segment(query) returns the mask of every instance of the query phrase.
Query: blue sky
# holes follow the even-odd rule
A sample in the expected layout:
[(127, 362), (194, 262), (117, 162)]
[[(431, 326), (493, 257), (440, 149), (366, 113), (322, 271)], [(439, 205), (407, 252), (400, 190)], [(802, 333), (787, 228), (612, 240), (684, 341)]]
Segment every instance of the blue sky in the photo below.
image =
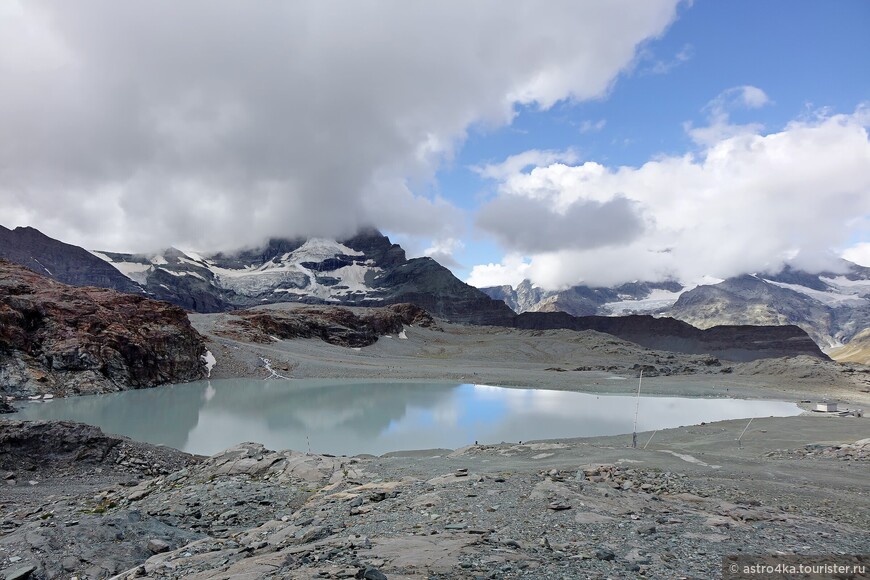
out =
[[(662, 154), (680, 155), (697, 149), (683, 124), (703, 125), (706, 121), (705, 106), (721, 92), (732, 87), (748, 85), (762, 89), (772, 101), (761, 109), (735, 110), (730, 117), (736, 123), (762, 123), (765, 132), (778, 132), (790, 122), (823, 107), (834, 113), (850, 113), (870, 98), (870, 73), (865, 65), (870, 55), (870, 3), (862, 1), (839, 2), (797, 1), (759, 2), (743, 0), (724, 2), (698, 0), (691, 5), (681, 4), (678, 17), (662, 37), (645, 42), (631, 68), (621, 74), (604, 97), (582, 102), (564, 101), (545, 111), (533, 106), (518, 108), (518, 115), (511, 125), (492, 130), (473, 128), (455, 160), (438, 172), (433, 189), (456, 205), (473, 212), (483, 198), (493, 195), (494, 183), (479, 176), (472, 167), (501, 161), (511, 155), (532, 149), (577, 151), (578, 161), (593, 160), (609, 166), (638, 166)], [(455, 273), (465, 280), (474, 264), (500, 261), (504, 250), (489, 236), (479, 233), (463, 239), (464, 249), (456, 253)], [(870, 241), (870, 230), (852, 232), (849, 245)]]
[(515, 284), (525, 278), (547, 288), (670, 279), (692, 282), (781, 268), (786, 264), (817, 271), (836, 267), (838, 255), (870, 265), (870, 74), (868, 70), (870, 5), (867, 1), (627, 0), (504, 0), (343, 3), (340, 10), (321, 0), (291, 2), (198, 0), (122, 4), (113, 1), (6, 0), (0, 11), (0, 225), (32, 225), (53, 237), (91, 249), (147, 253), (175, 246), (207, 253), (257, 247), (270, 237), (348, 237), (364, 226), (377, 226), (415, 256), (430, 255), (474, 285)]

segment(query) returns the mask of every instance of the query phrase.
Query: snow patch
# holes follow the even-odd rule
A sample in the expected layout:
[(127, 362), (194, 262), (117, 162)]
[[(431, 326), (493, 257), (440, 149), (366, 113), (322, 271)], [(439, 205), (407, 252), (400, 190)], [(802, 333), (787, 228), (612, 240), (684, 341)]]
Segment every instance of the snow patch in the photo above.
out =
[(131, 262), (111, 262), (112, 266), (113, 266), (124, 275), (135, 282), (143, 285), (146, 284), (148, 273), (152, 271), (153, 267), (150, 263), (146, 264)]
[(356, 251), (336, 241), (322, 238), (311, 238), (305, 242), (302, 246), (290, 253), (289, 259), (296, 262), (321, 262), (326, 259), (334, 257), (337, 255), (358, 256), (364, 256), (362, 252)]
[(398, 338), (400, 339), (407, 340), (408, 338), (405, 330), (404, 329), (398, 334)]
[(799, 285), (765, 280), (767, 283), (802, 294), (816, 300), (821, 303), (832, 307), (847, 306), (855, 306), (863, 304), (868, 301), (857, 294), (844, 292), (832, 286), (829, 291), (821, 291), (809, 288)]
[(665, 309), (673, 306), (679, 297), (685, 290), (674, 292), (662, 289), (653, 289), (645, 299), (630, 299), (606, 303), (601, 306), (612, 315), (622, 315), (628, 312), (653, 312)]
[(216, 360), (214, 356), (210, 350), (206, 350), (205, 354), (201, 356), (201, 360), (202, 359), (207, 371), (207, 376), (210, 377), (212, 369), (216, 364)]
[(830, 286), (835, 287), (845, 292), (865, 296), (870, 295), (870, 280), (864, 279), (852, 280), (843, 276), (838, 276), (834, 278), (819, 277), (822, 281)]
[(159, 269), (163, 271), (176, 277), (189, 276), (197, 278), (203, 281), (207, 281), (203, 276), (196, 272), (186, 271), (175, 271), (164, 268)]
[(207, 265), (211, 262), (198, 253), (193, 251), (185, 250), (180, 250), (182, 253), (193, 261), (198, 263), (198, 265)]

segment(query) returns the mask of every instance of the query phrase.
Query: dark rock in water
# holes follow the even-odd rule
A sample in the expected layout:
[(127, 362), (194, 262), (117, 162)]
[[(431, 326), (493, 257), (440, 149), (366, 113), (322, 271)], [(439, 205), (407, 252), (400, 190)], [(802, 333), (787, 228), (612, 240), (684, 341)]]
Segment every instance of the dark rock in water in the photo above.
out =
[(17, 411), (12, 405), (5, 401), (0, 400), (0, 414), (4, 414), (13, 413)]
[(107, 392), (199, 379), (205, 374), (201, 356), (206, 352), (202, 337), (192, 328), (185, 312), (176, 306), (142, 297), (99, 288), (69, 286), (36, 274), (18, 265), (0, 259), (0, 393), (17, 396), (30, 396), (40, 394), (70, 394)]

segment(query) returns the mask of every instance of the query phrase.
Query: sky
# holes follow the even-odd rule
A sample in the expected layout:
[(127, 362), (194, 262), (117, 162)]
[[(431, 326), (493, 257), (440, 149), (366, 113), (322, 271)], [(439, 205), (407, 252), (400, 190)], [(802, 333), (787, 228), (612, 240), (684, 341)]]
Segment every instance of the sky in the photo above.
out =
[(809, 270), (836, 269), (839, 256), (870, 266), (870, 34), (870, 4), (864, 1), (632, 0), (585, 1), (293, 2), (200, 0), (147, 2), (0, 0), (0, 225), (36, 227), (50, 236), (91, 249), (148, 253), (172, 246), (208, 252), (254, 247), (271, 237), (346, 237), (362, 226), (376, 226), (414, 256), (429, 255), (475, 286), (519, 283), (524, 277), (545, 288), (671, 279), (687, 282), (781, 269), (786, 263)]

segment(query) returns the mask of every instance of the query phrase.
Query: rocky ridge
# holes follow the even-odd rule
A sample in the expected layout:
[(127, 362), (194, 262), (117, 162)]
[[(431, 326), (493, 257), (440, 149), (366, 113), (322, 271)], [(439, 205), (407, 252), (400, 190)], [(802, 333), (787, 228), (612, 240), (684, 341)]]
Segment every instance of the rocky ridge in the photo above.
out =
[(517, 316), (515, 326), (521, 329), (541, 330), (563, 328), (577, 331), (592, 330), (609, 334), (651, 349), (691, 354), (707, 354), (727, 360), (744, 362), (758, 359), (805, 355), (829, 360), (803, 330), (795, 326), (718, 326), (703, 330), (673, 318), (657, 318), (647, 315), (635, 315), (616, 317), (593, 316), (575, 317), (562, 312), (532, 313), (528, 312)]
[[(648, 347), (692, 354), (706, 353), (729, 360), (751, 360), (759, 357), (807, 355), (825, 356), (795, 328), (780, 329), (741, 327), (702, 333), (669, 319), (658, 321), (650, 316), (613, 317), (608, 322), (599, 317), (573, 317), (561, 312), (527, 312), (518, 316), (505, 304), (458, 280), (449, 270), (429, 258), (407, 259), (403, 250), (373, 228), (341, 241), (320, 239), (273, 239), (259, 249), (205, 256), (172, 248), (159, 254), (147, 256), (95, 251), (90, 257), (103, 269), (109, 264), (150, 295), (197, 312), (219, 312), (280, 303), (326, 304), (340, 306), (378, 307), (409, 302), (437, 317), (456, 322), (540, 330), (560, 328), (606, 332)], [(649, 302), (650, 293), (676, 294), (682, 287), (675, 283), (652, 284), (634, 283), (611, 289), (572, 290), (575, 300), (594, 305), (613, 300)], [(28, 248), (35, 260), (41, 251), (59, 255), (68, 250), (67, 245), (44, 237), (48, 242)], [(22, 236), (25, 229), (20, 227), (11, 233)]]
[(82, 248), (56, 240), (31, 227), (18, 227), (13, 230), (0, 226), (0, 258), (16, 263), (42, 275), (73, 286), (91, 286), (112, 289), (127, 293), (144, 294), (141, 287), (113, 267)]
[(525, 280), (516, 287), (502, 286), (481, 289), (490, 297), (503, 301), (519, 314), (530, 312), (563, 312), (577, 316), (605, 316), (637, 314), (671, 317), (703, 329), (719, 326), (750, 325), (754, 326), (793, 325), (800, 327), (826, 352), (849, 342), (870, 324), (870, 269), (841, 259), (836, 266), (837, 270), (810, 274), (787, 265), (779, 273), (761, 273), (734, 277), (716, 283), (685, 287), (674, 281), (629, 283), (610, 288), (580, 285), (557, 291), (544, 290)]
[(178, 307), (139, 296), (98, 288), (69, 286), (41, 276), (15, 264), (0, 259), (0, 394), (18, 397), (99, 393), (199, 379), (206, 374), (202, 358), (206, 351), (202, 338), (191, 326), (186, 313)]
[(379, 336), (403, 334), (405, 325), (415, 325), (426, 328), (437, 328), (437, 324), (427, 312), (412, 304), (399, 304), (381, 308), (370, 308), (358, 313), (346, 308), (336, 307), (308, 306), (289, 309), (263, 309), (235, 311), (225, 325), (215, 331), (216, 335), (244, 341), (264, 344), (280, 340), (300, 338), (318, 338), (329, 344), (355, 348), (368, 346), (375, 343)]

